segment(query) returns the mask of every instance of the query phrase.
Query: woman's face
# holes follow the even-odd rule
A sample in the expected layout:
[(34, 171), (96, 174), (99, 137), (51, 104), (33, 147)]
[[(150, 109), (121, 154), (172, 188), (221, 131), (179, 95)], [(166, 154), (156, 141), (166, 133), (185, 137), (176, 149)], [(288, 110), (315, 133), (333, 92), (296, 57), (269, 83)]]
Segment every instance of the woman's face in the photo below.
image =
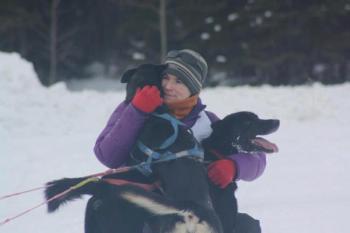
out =
[(190, 91), (186, 85), (179, 79), (175, 76), (170, 74), (165, 74), (163, 77), (162, 82), (162, 86), (164, 93), (164, 100), (167, 101), (175, 101), (182, 100), (187, 98), (191, 95)]

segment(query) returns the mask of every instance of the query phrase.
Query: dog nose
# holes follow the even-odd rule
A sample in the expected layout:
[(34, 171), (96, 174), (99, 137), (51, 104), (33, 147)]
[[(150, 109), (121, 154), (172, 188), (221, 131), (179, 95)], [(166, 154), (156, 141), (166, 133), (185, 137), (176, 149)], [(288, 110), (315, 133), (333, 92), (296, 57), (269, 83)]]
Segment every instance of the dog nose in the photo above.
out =
[(276, 119), (272, 120), (274, 121), (274, 125), (277, 131), (278, 127), (279, 129), (280, 124), (280, 120)]
[(272, 133), (278, 130), (280, 125), (280, 120), (276, 119), (272, 119), (271, 122), (272, 128), (271, 126), (271, 131), (268, 133)]

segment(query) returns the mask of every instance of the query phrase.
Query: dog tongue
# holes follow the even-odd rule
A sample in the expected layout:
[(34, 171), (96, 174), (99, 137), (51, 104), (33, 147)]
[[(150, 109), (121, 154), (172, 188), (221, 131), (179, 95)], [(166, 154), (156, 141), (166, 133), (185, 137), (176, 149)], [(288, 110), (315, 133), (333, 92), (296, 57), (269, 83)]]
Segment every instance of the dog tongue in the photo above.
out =
[(260, 137), (256, 137), (256, 138), (252, 140), (252, 144), (253, 143), (271, 152), (271, 153), (274, 152), (278, 152), (278, 148), (276, 144), (272, 143), (265, 139)]

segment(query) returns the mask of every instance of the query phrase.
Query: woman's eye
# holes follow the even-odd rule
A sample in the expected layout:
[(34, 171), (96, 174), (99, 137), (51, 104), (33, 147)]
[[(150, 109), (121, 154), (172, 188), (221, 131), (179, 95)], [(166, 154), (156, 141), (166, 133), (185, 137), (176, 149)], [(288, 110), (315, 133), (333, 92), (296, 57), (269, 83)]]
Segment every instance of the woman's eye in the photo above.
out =
[(179, 78), (178, 80), (177, 78), (176, 83), (180, 84), (184, 84), (183, 83)]

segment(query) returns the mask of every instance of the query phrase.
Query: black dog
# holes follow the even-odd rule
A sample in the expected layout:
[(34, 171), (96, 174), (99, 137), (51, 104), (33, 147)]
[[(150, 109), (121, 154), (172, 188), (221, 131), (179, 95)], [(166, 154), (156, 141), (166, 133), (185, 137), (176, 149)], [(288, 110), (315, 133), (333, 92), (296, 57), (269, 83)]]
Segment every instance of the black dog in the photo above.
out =
[[(227, 116), (223, 119), (212, 124), (213, 133), (201, 143), (205, 149), (205, 160), (216, 160), (235, 153), (242, 152), (262, 152), (271, 153), (279, 151), (276, 145), (261, 137), (256, 137), (259, 135), (266, 135), (275, 132), (279, 127), (279, 120), (273, 119), (264, 120), (259, 118), (256, 114), (249, 112), (238, 112)], [(236, 182), (232, 183), (224, 189), (222, 189), (214, 185), (210, 186), (211, 195), (214, 207), (222, 223), (223, 227), (225, 233), (237, 232), (260, 232), (260, 227), (258, 221), (245, 214), (238, 214), (237, 207), (237, 202), (234, 191), (235, 191), (237, 187)]]
[[(221, 232), (221, 227), (217, 217), (212, 209), (206, 177), (206, 173), (202, 164), (192, 159), (186, 158), (181, 158), (173, 161), (152, 166), (154, 172), (152, 176), (146, 177), (135, 171), (124, 174), (113, 175), (113, 176), (139, 182), (150, 183), (154, 181), (155, 177), (159, 177), (166, 195), (164, 196), (151, 193), (135, 187), (123, 186), (118, 187), (108, 184), (104, 180), (92, 183), (72, 192), (67, 196), (60, 200), (55, 201), (49, 204), (49, 211), (55, 211), (60, 204), (67, 200), (73, 199), (83, 194), (89, 194), (93, 195), (87, 206), (85, 221), (85, 231), (89, 233), (102, 232), (140, 232), (145, 220), (149, 222), (153, 232)], [(166, 150), (175, 153), (193, 148), (195, 141), (189, 132), (180, 127), (178, 136), (171, 147), (159, 150), (159, 146), (174, 130), (169, 122), (153, 116), (146, 124), (140, 135), (140, 140), (150, 148), (157, 149), (161, 153)], [(233, 153), (235, 149), (246, 148), (249, 152), (247, 144), (243, 139), (244, 132), (237, 130), (227, 134), (227, 128), (236, 128), (234, 121), (243, 122), (241, 118), (230, 116), (213, 124), (214, 133), (204, 142), (205, 147), (225, 155)], [(147, 85), (155, 85), (159, 87), (161, 74), (166, 66), (162, 65), (144, 65), (136, 69), (126, 72), (121, 81), (127, 83), (127, 101), (131, 100), (137, 88)], [(233, 219), (229, 214), (233, 211), (236, 215), (237, 209), (232, 206), (228, 205), (233, 188), (228, 188), (224, 191), (212, 188), (211, 194), (216, 196), (214, 203), (225, 226), (230, 226)], [(77, 179), (68, 179), (52, 182), (50, 187), (46, 190), (47, 199), (80, 181), (84, 178)], [(137, 161), (143, 161), (145, 156), (136, 146), (128, 163), (132, 166)], [(259, 139), (255, 139), (255, 145), (258, 149)], [(206, 152), (206, 157), (213, 159), (211, 154)], [(149, 220), (151, 215), (160, 216)], [(215, 133), (224, 129), (225, 133)], [(240, 139), (236, 143), (232, 143), (235, 139)], [(226, 135), (230, 139), (225, 139)]]
[[(218, 233), (222, 232), (220, 222), (212, 207), (209, 194), (209, 189), (206, 177), (206, 172), (202, 163), (193, 158), (183, 157), (167, 162), (158, 163), (151, 166), (155, 176), (159, 177), (165, 194), (161, 195), (145, 191), (139, 188), (126, 185), (124, 186), (114, 186), (101, 180), (89, 183), (82, 187), (73, 191), (62, 198), (49, 203), (48, 208), (50, 212), (55, 211), (63, 202), (72, 200), (84, 194), (89, 194), (94, 196), (89, 201), (86, 213), (86, 232), (140, 232), (145, 221), (150, 220), (150, 226), (153, 232), (184, 232), (203, 233), (208, 232)], [(167, 120), (160, 118), (157, 118), (148, 120), (141, 133), (140, 140), (146, 145), (154, 151), (165, 139), (159, 135), (165, 134), (167, 138), (172, 135), (172, 127)], [(179, 130), (177, 139), (166, 151), (173, 153), (181, 152), (195, 147), (197, 142), (189, 132), (181, 127)], [(84, 180), (86, 178), (78, 178), (74, 179), (66, 179), (50, 182), (46, 192), (47, 199), (55, 195)], [(152, 137), (148, 136), (153, 133), (155, 128), (160, 132)], [(142, 157), (141, 153), (134, 156), (138, 159)]]
[[(213, 132), (208, 138), (203, 141), (203, 145), (206, 147), (216, 151), (223, 155), (228, 155), (242, 151), (249, 152), (264, 152), (268, 153), (277, 152), (277, 146), (261, 137), (256, 137), (259, 135), (267, 135), (276, 131), (279, 127), (279, 120), (275, 119), (261, 119), (255, 114), (251, 112), (243, 112), (245, 111), (231, 114), (227, 116), (223, 119), (213, 123), (212, 126)], [(207, 159), (212, 159), (216, 157), (211, 157)]]
[[(151, 164), (153, 174), (145, 178), (137, 169), (125, 174), (113, 175), (113, 177), (123, 177), (133, 181), (142, 179), (147, 183), (153, 182), (155, 177), (159, 178), (165, 195), (148, 192), (142, 189), (128, 185), (120, 186), (115, 186), (108, 183), (103, 179), (89, 183), (78, 189), (74, 190), (62, 198), (49, 203), (48, 208), (50, 212), (54, 211), (63, 203), (86, 194), (94, 195), (89, 201), (87, 207), (85, 221), (85, 232), (91, 233), (102, 232), (141, 232), (144, 223), (147, 219), (152, 232), (207, 232), (218, 233), (222, 232), (220, 222), (212, 207), (205, 167), (196, 159), (181, 156), (199, 152), (197, 142), (191, 133), (179, 124), (173, 124), (169, 121), (158, 116), (152, 116), (145, 124), (139, 136), (139, 141), (153, 151), (160, 154), (160, 159), (165, 154), (176, 155), (180, 157), (167, 162)], [(159, 78), (165, 66), (144, 65), (137, 69), (126, 73), (122, 80), (128, 83), (126, 100), (130, 100), (139, 85), (149, 85), (148, 81), (154, 77)], [(47, 199), (80, 182), (86, 178), (76, 178), (74, 179), (66, 179), (50, 182), (46, 192)], [(132, 165), (139, 161), (144, 161), (146, 156), (141, 147), (135, 147), (127, 164)], [(173, 135), (175, 131), (179, 131), (171, 145), (163, 148), (162, 144)], [(141, 83), (140, 79), (148, 79)], [(108, 176), (103, 178), (112, 178)]]
[(127, 83), (126, 90), (126, 94), (125, 101), (130, 102), (134, 96), (138, 88), (142, 88), (147, 85), (152, 86), (156, 86), (161, 92), (161, 97), (163, 94), (161, 86), (161, 81), (162, 75), (167, 66), (167, 65), (144, 64), (136, 68), (131, 69), (126, 71), (122, 76), (121, 81), (123, 83)]

